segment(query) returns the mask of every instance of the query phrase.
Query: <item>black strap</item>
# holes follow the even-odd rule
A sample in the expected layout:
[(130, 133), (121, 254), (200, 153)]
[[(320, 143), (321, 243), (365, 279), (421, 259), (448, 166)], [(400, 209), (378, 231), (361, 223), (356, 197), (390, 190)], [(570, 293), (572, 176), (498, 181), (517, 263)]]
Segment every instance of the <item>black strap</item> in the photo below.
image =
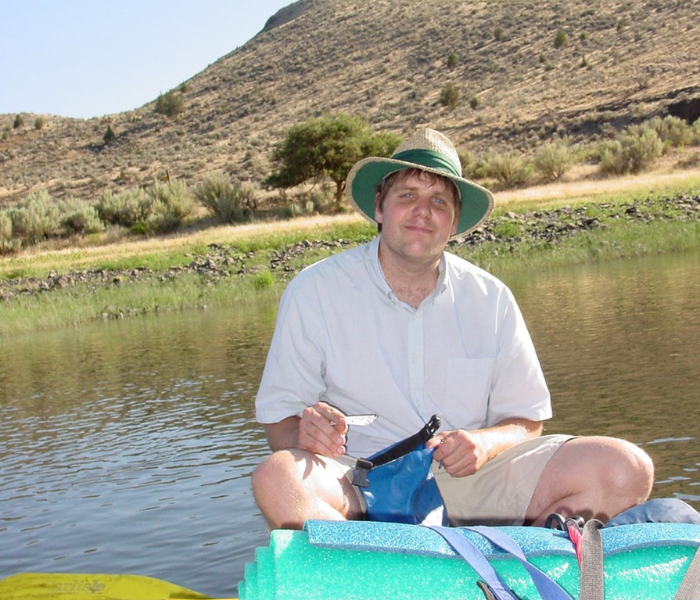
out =
[(374, 468), (388, 463), (409, 453), (414, 450), (434, 436), (440, 426), (441, 421), (439, 415), (433, 415), (420, 431), (390, 447), (386, 450), (375, 456), (371, 460), (363, 458), (358, 459), (356, 463), (355, 474), (352, 484), (362, 487), (367, 487), (369, 483), (367, 479), (367, 474)]
[(673, 600), (694, 600), (700, 598), (700, 548), (698, 548), (688, 568), (676, 594)]
[(603, 526), (602, 522), (596, 519), (591, 519), (584, 525), (582, 535), (581, 568), (581, 575), (579, 600), (604, 600), (604, 566), (603, 545), (600, 530)]

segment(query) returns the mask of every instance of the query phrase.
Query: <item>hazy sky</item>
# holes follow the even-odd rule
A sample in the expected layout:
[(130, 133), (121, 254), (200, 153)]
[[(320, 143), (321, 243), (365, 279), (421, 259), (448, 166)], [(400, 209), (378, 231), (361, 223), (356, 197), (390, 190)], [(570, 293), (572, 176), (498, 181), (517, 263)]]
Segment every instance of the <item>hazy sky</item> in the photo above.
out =
[(24, 112), (86, 118), (130, 110), (141, 106), (193, 76), (221, 57), (242, 45), (262, 30), (267, 19), (294, 0), (0, 0), (0, 115)]

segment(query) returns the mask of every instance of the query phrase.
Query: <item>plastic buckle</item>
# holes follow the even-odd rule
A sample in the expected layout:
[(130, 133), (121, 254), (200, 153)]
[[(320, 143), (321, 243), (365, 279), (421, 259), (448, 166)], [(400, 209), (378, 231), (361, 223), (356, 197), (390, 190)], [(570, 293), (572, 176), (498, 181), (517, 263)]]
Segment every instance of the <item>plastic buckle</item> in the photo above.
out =
[(425, 424), (424, 430), (427, 435), (427, 439), (433, 437), (440, 427), (441, 423), (441, 420), (439, 416), (435, 414), (430, 419), (426, 425)]
[(372, 462), (363, 458), (359, 458), (356, 463), (353, 475), (353, 485), (360, 487), (367, 488), (369, 485), (368, 474), (374, 466)]

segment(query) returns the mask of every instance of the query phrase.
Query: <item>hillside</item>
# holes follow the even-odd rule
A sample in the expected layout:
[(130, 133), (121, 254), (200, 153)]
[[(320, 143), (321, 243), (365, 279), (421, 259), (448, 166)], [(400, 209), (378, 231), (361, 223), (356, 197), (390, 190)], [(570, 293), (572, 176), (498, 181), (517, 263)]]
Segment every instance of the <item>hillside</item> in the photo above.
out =
[[(33, 126), (38, 115), (23, 114), (25, 126), (13, 129), (14, 115), (0, 115), (0, 129), (7, 133), (0, 142), (0, 206), (8, 205), (35, 190), (46, 188), (57, 198), (73, 195), (90, 201), (106, 189), (142, 185), (166, 175), (195, 185), (209, 172), (220, 169), (242, 179), (259, 183), (270, 172), (269, 153), (291, 125), (321, 114), (343, 111), (367, 117), (373, 127), (406, 135), (417, 126), (428, 125), (444, 130), (463, 148), (476, 153), (511, 147), (524, 150), (555, 133), (589, 138), (657, 114), (687, 110), (700, 111), (700, 0), (628, 0), (624, 1), (524, 0), (475, 1), (471, 0), (301, 0), (277, 12), (258, 35), (186, 82), (173, 82), (173, 93), (182, 97), (184, 112), (172, 118), (154, 112), (155, 101), (124, 113), (81, 121), (43, 114), (41, 130)], [(459, 87), (462, 101), (452, 112), (437, 101), (448, 81)], [(555, 49), (555, 38), (560, 28), (566, 32), (566, 45)], [(117, 136), (106, 146), (102, 140), (108, 124)]]

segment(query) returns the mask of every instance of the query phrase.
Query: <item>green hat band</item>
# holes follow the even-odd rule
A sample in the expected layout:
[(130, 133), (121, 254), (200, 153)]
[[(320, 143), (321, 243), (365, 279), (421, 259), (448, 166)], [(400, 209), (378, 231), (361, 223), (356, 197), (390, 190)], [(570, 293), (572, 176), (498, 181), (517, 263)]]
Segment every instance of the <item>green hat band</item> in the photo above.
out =
[(461, 177), (461, 173), (457, 170), (455, 165), (444, 157), (444, 155), (435, 151), (424, 149), (411, 149), (399, 153), (392, 156), (392, 159), (403, 161), (423, 166), (429, 168), (448, 172), (457, 177)]

